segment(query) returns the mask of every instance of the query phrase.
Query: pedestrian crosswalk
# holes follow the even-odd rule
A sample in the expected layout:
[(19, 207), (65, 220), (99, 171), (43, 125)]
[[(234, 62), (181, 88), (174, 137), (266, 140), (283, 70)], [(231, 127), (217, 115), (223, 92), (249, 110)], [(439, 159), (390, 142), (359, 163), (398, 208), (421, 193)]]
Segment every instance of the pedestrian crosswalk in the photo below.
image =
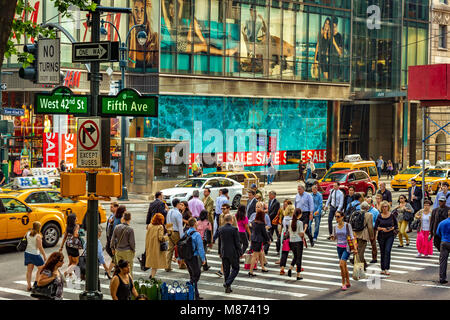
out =
[[(302, 266), (304, 270), (301, 274), (304, 279), (297, 281), (293, 271), (293, 278), (279, 275), (279, 267), (276, 263), (279, 257), (275, 250), (274, 242), (270, 248), (269, 253), (266, 257), (268, 273), (261, 273), (259, 264), (254, 278), (248, 277), (248, 270), (244, 270), (242, 259), (240, 271), (232, 286), (233, 291), (230, 295), (224, 292), (223, 283), (224, 279), (215, 273), (221, 269), (221, 261), (217, 253), (217, 245), (206, 255), (210, 269), (206, 272), (202, 272), (199, 284), (200, 295), (206, 300), (215, 299), (240, 300), (301, 299), (311, 298), (318, 294), (325, 294), (339, 291), (341, 286), (341, 279), (339, 265), (335, 243), (327, 240), (327, 226), (321, 226), (321, 233), (315, 246), (304, 249), (302, 259)], [(414, 271), (420, 271), (430, 267), (438, 274), (439, 261), (438, 252), (428, 258), (416, 258), (415, 239), (415, 233), (411, 233), (410, 246), (398, 248), (398, 239), (395, 240), (392, 252), (390, 276), (380, 274), (379, 255), (378, 251), (378, 263), (369, 265), (367, 272), (369, 278), (361, 281), (371, 281), (375, 279), (395, 281), (395, 277), (407, 274)], [(11, 283), (9, 287), (0, 287), (0, 300), (17, 299), (32, 299), (26, 289), (26, 282), (24, 278)], [(173, 269), (170, 273), (159, 269), (155, 277), (169, 283), (176, 281), (182, 283), (189, 280), (189, 275), (187, 269), (179, 270), (177, 264), (173, 263)], [(79, 294), (84, 291), (84, 282), (75, 282), (64, 288), (64, 299), (69, 300), (79, 300)], [(109, 281), (104, 274), (100, 272), (101, 291), (103, 292), (105, 301), (111, 299), (109, 288)], [(134, 279), (148, 279), (150, 271), (142, 272), (135, 260), (133, 275)], [(369, 243), (364, 254), (367, 261), (371, 261), (371, 248)], [(350, 277), (354, 266), (348, 263)], [(288, 260), (288, 267), (292, 258), (291, 253)], [(351, 280), (352, 285), (357, 282), (352, 279)]]

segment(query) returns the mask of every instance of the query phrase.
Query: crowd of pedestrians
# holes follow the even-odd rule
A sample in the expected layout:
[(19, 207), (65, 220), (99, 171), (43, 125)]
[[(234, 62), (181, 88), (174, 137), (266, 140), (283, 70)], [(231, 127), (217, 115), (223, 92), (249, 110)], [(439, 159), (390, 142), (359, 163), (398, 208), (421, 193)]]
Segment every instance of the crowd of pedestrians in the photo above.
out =
[[(389, 276), (392, 249), (395, 237), (399, 238), (399, 248), (410, 245), (410, 231), (417, 230), (417, 258), (425, 258), (433, 255), (433, 245), (440, 253), (440, 284), (447, 283), (446, 273), (448, 256), (450, 251), (450, 214), (448, 184), (444, 183), (434, 202), (425, 199), (422, 209), (420, 188), (413, 184), (406, 195), (400, 195), (398, 203), (394, 204), (391, 193), (382, 182), (373, 202), (372, 196), (364, 196), (350, 187), (346, 195), (336, 181), (325, 204), (316, 184), (312, 188), (311, 193), (305, 191), (305, 183), (299, 182), (294, 202), (286, 198), (281, 204), (275, 191), (270, 191), (265, 203), (261, 191), (253, 184), (248, 192), (248, 204), (239, 206), (236, 213), (232, 213), (227, 189), (221, 189), (215, 202), (210, 195), (210, 190), (206, 188), (202, 201), (197, 191), (189, 202), (173, 199), (170, 209), (163, 199), (162, 193), (157, 191), (155, 200), (150, 204), (146, 220), (145, 251), (140, 265), (149, 270), (149, 278), (156, 278), (158, 270), (172, 271), (174, 261), (180, 269), (187, 269), (197, 299), (202, 299), (197, 288), (201, 273), (210, 270), (205, 254), (212, 250), (214, 243), (218, 242), (218, 255), (222, 261), (221, 269), (215, 273), (224, 279), (223, 287), (226, 293), (232, 293), (232, 283), (244, 265), (249, 277), (255, 277), (258, 271), (265, 273), (269, 272), (266, 256), (272, 244), (279, 257), (280, 276), (292, 277), (294, 272), (296, 280), (302, 280), (302, 257), (309, 244), (312, 248), (318, 240), (322, 215), (328, 213), (328, 240), (335, 241), (342, 281), (342, 290), (348, 290), (351, 286), (347, 263), (362, 262), (365, 270), (369, 264), (378, 262), (378, 252), (380, 259), (380, 270), (383, 275)], [(43, 286), (54, 280), (58, 290), (58, 295), (62, 298), (62, 283), (72, 274), (80, 259), (80, 251), (86, 247), (82, 235), (84, 230), (79, 226), (75, 213), (67, 217), (67, 227), (59, 251), (52, 254), (47, 258), (43, 249), (39, 223), (33, 223), (33, 229), (27, 234), (28, 246), (24, 256), (27, 269), (27, 289), (32, 290), (31, 279), (34, 266), (38, 268), (35, 285)], [(111, 213), (107, 220), (105, 250), (113, 261), (107, 267), (102, 252), (102, 245), (99, 238), (99, 265), (103, 265), (106, 275), (111, 278), (110, 287), (112, 299), (126, 300), (138, 296), (133, 284), (133, 266), (136, 253), (135, 232), (131, 224), (131, 215), (124, 206), (113, 202), (110, 206)], [(63, 263), (62, 251), (65, 247), (68, 258), (68, 266), (62, 275), (59, 271)], [(372, 260), (368, 263), (363, 256), (369, 244), (371, 246)], [(291, 251), (293, 260), (287, 262)]]

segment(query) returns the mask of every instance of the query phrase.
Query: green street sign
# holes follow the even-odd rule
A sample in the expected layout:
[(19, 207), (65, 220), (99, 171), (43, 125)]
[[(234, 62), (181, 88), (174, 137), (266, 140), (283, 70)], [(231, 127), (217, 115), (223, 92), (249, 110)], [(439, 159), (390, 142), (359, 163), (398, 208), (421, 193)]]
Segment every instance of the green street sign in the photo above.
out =
[(37, 93), (35, 96), (35, 114), (63, 114), (86, 115), (88, 114), (88, 103), (90, 96), (88, 95), (77, 95), (73, 94), (69, 87), (61, 86), (56, 88), (50, 93)]
[(146, 117), (158, 117), (158, 98), (154, 95), (142, 95), (134, 89), (128, 88), (124, 88), (115, 96), (99, 96), (99, 107), (100, 105), (99, 115), (105, 117), (123, 116)]

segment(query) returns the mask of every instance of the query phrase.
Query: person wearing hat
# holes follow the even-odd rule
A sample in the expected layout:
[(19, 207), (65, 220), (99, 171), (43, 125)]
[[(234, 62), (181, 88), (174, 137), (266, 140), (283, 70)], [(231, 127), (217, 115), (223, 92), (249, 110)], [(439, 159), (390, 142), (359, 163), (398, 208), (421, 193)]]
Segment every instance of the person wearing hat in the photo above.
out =
[[(446, 199), (446, 206), (449, 207), (450, 207), (450, 198), (449, 185), (447, 182), (443, 182), (441, 186), (441, 191), (438, 192), (436, 196), (436, 199), (438, 199), (442, 196), (444, 196)], [(438, 201), (435, 201), (433, 208), (434, 209), (439, 207), (439, 205)]]
[(258, 189), (256, 184), (252, 184), (251, 187), (251, 191), (252, 189), (255, 193), (255, 195), (258, 194), (260, 194), (261, 198), (261, 201), (264, 202), (264, 199), (261, 191)]
[(433, 209), (430, 221), (430, 229), (429, 240), (431, 240), (434, 236), (433, 243), (434, 245), (438, 251), (440, 251), (441, 243), (441, 239), (439, 235), (437, 235), (437, 229), (439, 224), (444, 220), (448, 218), (448, 215), (450, 211), (450, 209), (446, 204), (446, 198), (443, 194), (436, 200), (439, 201), (439, 207), (435, 209)]

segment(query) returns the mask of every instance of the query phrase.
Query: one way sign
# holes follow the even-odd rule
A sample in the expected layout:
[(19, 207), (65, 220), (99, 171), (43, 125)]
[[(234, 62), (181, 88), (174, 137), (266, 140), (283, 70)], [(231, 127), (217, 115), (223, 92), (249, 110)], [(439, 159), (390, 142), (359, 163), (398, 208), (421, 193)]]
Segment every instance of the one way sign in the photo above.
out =
[(107, 41), (95, 43), (91, 42), (84, 43), (72, 43), (72, 62), (84, 62), (103, 61), (107, 62), (114, 61), (118, 61), (119, 55), (119, 42), (110, 42)]
[(101, 119), (97, 117), (92, 118), (78, 118), (77, 121), (77, 143), (77, 165), (79, 168), (96, 167), (102, 167), (101, 154), (101, 133), (100, 129), (101, 123)]

